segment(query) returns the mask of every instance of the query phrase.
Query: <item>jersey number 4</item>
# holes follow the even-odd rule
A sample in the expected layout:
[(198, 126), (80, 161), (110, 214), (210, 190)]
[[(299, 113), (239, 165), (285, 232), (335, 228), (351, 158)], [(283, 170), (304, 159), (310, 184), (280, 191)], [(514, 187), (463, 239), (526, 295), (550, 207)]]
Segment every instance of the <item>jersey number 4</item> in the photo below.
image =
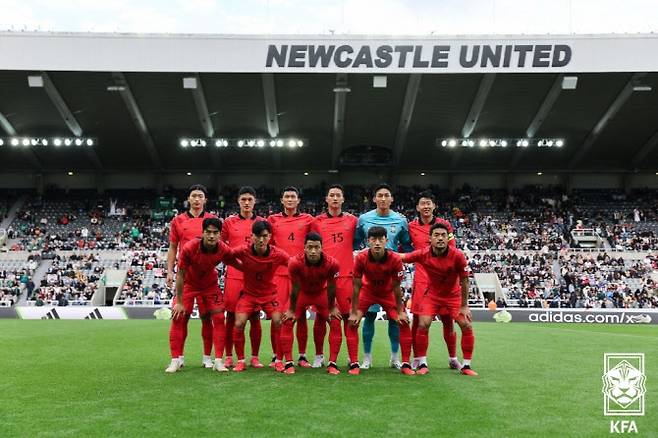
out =
[(291, 232), (289, 236), (288, 235), (288, 240), (293, 241), (295, 240), (295, 236), (294, 232)]

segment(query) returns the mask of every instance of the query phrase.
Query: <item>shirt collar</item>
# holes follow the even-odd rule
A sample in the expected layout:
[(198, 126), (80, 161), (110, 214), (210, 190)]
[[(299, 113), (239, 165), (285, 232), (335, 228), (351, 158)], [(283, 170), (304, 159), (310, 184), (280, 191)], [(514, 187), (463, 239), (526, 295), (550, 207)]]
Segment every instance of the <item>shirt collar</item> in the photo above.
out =
[(344, 213), (342, 210), (341, 213), (336, 216), (331, 215), (331, 214), (328, 209), (325, 213), (328, 218), (341, 217), (345, 214)]
[[(247, 220), (248, 219), (240, 214), (242, 213), (238, 213), (238, 217), (243, 220)], [(255, 220), (256, 216), (255, 214), (252, 214), (252, 218), (251, 216), (250, 220)]]
[(216, 253), (219, 249), (219, 244), (216, 244), (215, 251), (209, 252), (211, 251), (206, 251), (206, 250), (203, 244), (203, 239), (201, 238), (199, 238), (200, 244), (199, 242), (200, 247), (200, 251), (205, 254), (206, 253)]
[(368, 249), (368, 257), (370, 262), (377, 263), (385, 263), (387, 259), (388, 255), (388, 249), (386, 249), (385, 248), (383, 257), (379, 260), (375, 260), (371, 253), (371, 251), (372, 250)]
[[(436, 216), (433, 215), (431, 220), (430, 221), (427, 225), (434, 225), (436, 222)], [(425, 225), (421, 218), (421, 216), (419, 213), (418, 217), (418, 221), (420, 225)]]
[(202, 218), (205, 214), (205, 210), (201, 210), (200, 214), (197, 216), (192, 215), (191, 211), (188, 210), (186, 213), (189, 218)]
[(324, 254), (321, 254), (319, 262), (316, 264), (311, 264), (308, 260), (305, 254), (304, 255), (304, 261), (305, 265), (309, 267), (314, 266), (321, 266), (324, 260)]
[(444, 255), (435, 255), (435, 254), (431, 246), (429, 248), (430, 254), (432, 257), (439, 258), (444, 258), (448, 256), (451, 250), (451, 249), (450, 245), (447, 245), (447, 249)]
[[(252, 243), (251, 247), (251, 251), (254, 256), (260, 257), (262, 256), (260, 256), (256, 253), (254, 245)], [(271, 248), (270, 245), (268, 245), (265, 254), (261, 257), (266, 257), (269, 256)]]
[(300, 215), (300, 212), (298, 211), (291, 216), (286, 214), (285, 209), (281, 211), (281, 213), (283, 217), (296, 217)]

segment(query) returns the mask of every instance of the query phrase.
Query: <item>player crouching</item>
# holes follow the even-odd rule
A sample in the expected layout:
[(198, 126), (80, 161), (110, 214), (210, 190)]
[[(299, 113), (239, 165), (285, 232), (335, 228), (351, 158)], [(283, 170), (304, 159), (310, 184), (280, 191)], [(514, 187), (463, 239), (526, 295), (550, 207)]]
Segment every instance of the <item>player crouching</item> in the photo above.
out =
[(317, 232), (310, 232), (305, 236), (304, 253), (290, 259), (288, 266), (289, 273), (292, 283), (292, 289), (290, 299), (290, 306), (283, 316), (283, 325), (280, 338), (282, 352), (285, 356), (286, 363), (283, 372), (287, 374), (293, 374), (295, 370), (292, 358), (293, 326), (296, 320), (300, 320), (305, 314), (307, 308), (315, 306), (317, 319), (315, 324), (327, 324), (330, 320), (330, 362), (327, 368), (329, 374), (340, 374), (336, 361), (340, 348), (341, 338), (340, 327), (341, 314), (335, 306), (336, 282), (340, 268), (337, 261), (332, 257), (322, 252), (322, 238)]
[(350, 323), (347, 338), (348, 351), (351, 364), (349, 374), (356, 375), (360, 373), (358, 358), (358, 326), (365, 312), (374, 304), (379, 304), (386, 313), (390, 322), (395, 322), (399, 325), (402, 360), (401, 373), (407, 375), (415, 374), (409, 363), (412, 339), (408, 318), (403, 306), (400, 285), (401, 280), (404, 274), (402, 260), (398, 254), (386, 248), (387, 238), (387, 232), (385, 228), (378, 226), (373, 226), (368, 230), (367, 237), (368, 249), (361, 252), (355, 258), (353, 285), (352, 309), (349, 319)]
[(428, 332), (432, 321), (436, 315), (449, 317), (457, 322), (462, 332), (461, 346), (464, 359), (461, 369), (462, 374), (473, 376), (478, 374), (470, 368), (474, 345), (474, 337), (471, 312), (468, 306), (469, 285), (468, 274), (468, 265), (464, 254), (458, 249), (448, 244), (449, 238), (448, 226), (444, 223), (438, 222), (430, 227), (430, 247), (400, 255), (405, 263), (415, 263), (421, 265), (426, 272), (429, 279), (429, 288), (421, 303), (419, 314), (419, 322), (414, 341), (414, 347), (419, 363), (416, 374), (425, 374), (429, 372), (426, 361), (426, 354), (428, 347)]
[(176, 279), (176, 301), (172, 310), (172, 323), (170, 333), (170, 346), (172, 359), (170, 365), (164, 370), (168, 373), (174, 373), (182, 367), (181, 356), (189, 319), (196, 298), (200, 314), (210, 314), (212, 323), (212, 337), (216, 356), (213, 366), (213, 370), (226, 373), (227, 369), (222, 362), (225, 338), (224, 309), (223, 296), (218, 285), (218, 275), (215, 268), (220, 262), (229, 263), (233, 262), (233, 256), (229, 247), (219, 240), (222, 225), (219, 219), (213, 217), (204, 219), (202, 225), (203, 234), (201, 239), (193, 239), (184, 245), (179, 255), (178, 273)]

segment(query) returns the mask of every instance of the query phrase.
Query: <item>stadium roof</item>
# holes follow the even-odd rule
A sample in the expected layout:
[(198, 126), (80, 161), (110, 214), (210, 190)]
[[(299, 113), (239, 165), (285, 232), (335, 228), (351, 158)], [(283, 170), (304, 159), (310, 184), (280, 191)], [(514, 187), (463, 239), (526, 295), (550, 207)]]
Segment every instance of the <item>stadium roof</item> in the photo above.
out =
[[(117, 171), (128, 170), (173, 171), (194, 169), (219, 172), (339, 169), (348, 166), (370, 168), (373, 159), (388, 162), (387, 166), (397, 170), (523, 172), (536, 170), (539, 164), (546, 171), (566, 172), (581, 171), (624, 172), (638, 170), (655, 172), (658, 168), (658, 72), (542, 72), (402, 73), (371, 71), (363, 73), (298, 73), (276, 72), (225, 73), (8, 70), (0, 70), (0, 136), (6, 138), (0, 149), (3, 170), (29, 170), (58, 171), (63, 169)], [(272, 137), (305, 139), (303, 148), (213, 147), (181, 148), (180, 138), (261, 138), (267, 141)], [(6, 140), (11, 137), (91, 137), (99, 142), (93, 147), (11, 146)], [(564, 140), (564, 147), (517, 147), (515, 141), (521, 138)], [(476, 147), (442, 147), (442, 139), (473, 138)], [(508, 147), (478, 147), (478, 141), (482, 139), (510, 139)], [(373, 76), (386, 76), (386, 87), (374, 87)], [(183, 78), (196, 78), (197, 88), (183, 88)], [(41, 86), (29, 87), (28, 76), (41, 77)], [(564, 78), (577, 76), (577, 87), (571, 90)]]

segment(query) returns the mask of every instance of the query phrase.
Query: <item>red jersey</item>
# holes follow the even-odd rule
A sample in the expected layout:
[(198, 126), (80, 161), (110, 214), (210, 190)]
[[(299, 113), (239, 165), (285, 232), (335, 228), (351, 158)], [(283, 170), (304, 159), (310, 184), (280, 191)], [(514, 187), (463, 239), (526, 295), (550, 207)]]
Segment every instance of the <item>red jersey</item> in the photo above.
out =
[[(252, 227), (255, 221), (262, 220), (264, 219), (254, 215), (249, 219), (245, 218), (238, 214), (239, 215), (232, 215), (225, 219), (222, 227), (221, 236), (221, 240), (227, 244), (231, 248), (237, 248), (243, 245), (251, 245)], [(243, 273), (234, 267), (228, 265), (226, 277), (228, 278), (242, 280), (243, 278)]]
[(199, 216), (194, 216), (188, 211), (175, 216), (171, 221), (170, 226), (170, 234), (169, 239), (171, 243), (178, 244), (179, 255), (180, 253), (180, 249), (188, 242), (193, 239), (201, 237), (203, 232), (202, 225), (204, 219), (217, 217), (215, 215), (202, 211)]
[[(305, 213), (297, 213), (293, 215), (287, 215), (283, 212), (271, 215), (266, 219), (273, 227), (272, 243), (287, 253), (292, 257), (303, 253), (304, 249), (304, 240), (306, 235), (311, 229), (311, 224), (313, 221), (313, 216)], [(288, 270), (284, 267), (280, 267), (276, 274), (288, 277)]]
[(354, 258), (353, 251), (353, 244), (354, 236), (358, 222), (358, 218), (348, 213), (342, 213), (337, 216), (331, 216), (327, 211), (317, 216), (312, 224), (312, 230), (317, 232), (322, 238), (323, 253), (332, 256), (338, 261), (340, 268), (339, 276), (344, 277), (351, 277), (353, 273)]
[(323, 254), (319, 263), (314, 265), (307, 262), (305, 254), (300, 254), (290, 259), (288, 266), (289, 274), (292, 282), (300, 284), (300, 294), (315, 296), (320, 295), (327, 286), (328, 282), (335, 284), (340, 269), (337, 260), (328, 255)]
[[(414, 250), (424, 249), (430, 246), (430, 242), (429, 231), (432, 225), (433, 225), (437, 222), (437, 218), (433, 216), (431, 221), (427, 224), (423, 224), (418, 217), (415, 219), (409, 222), (409, 232)], [(423, 266), (417, 263), (414, 275), (414, 285), (417, 282), (427, 283), (429, 280)], [(449, 222), (445, 221), (448, 226), (449, 240), (448, 244), (454, 247), (456, 243), (454, 238), (452, 226)]]
[(241, 261), (244, 275), (243, 280), (244, 281), (243, 290), (247, 294), (259, 297), (264, 297), (276, 294), (277, 291), (276, 286), (272, 280), (277, 269), (282, 266), (285, 268), (288, 263), (289, 257), (287, 253), (273, 245), (269, 245), (267, 252), (262, 256), (257, 255), (253, 248), (253, 245), (244, 245), (239, 248), (233, 250), (233, 255)]
[(355, 258), (354, 269), (354, 277), (363, 279), (362, 291), (380, 296), (392, 293), (393, 281), (401, 282), (404, 275), (402, 260), (396, 252), (386, 249), (383, 258), (376, 262), (368, 250), (364, 250), (358, 253)]
[(431, 247), (414, 251), (405, 255), (405, 262), (410, 263), (416, 263), (424, 268), (429, 278), (429, 284), (430, 292), (436, 294), (445, 296), (457, 293), (461, 294), (460, 280), (469, 276), (469, 268), (465, 257), (462, 251), (454, 247), (448, 246), (447, 253), (442, 256), (437, 256), (432, 253)]
[(221, 262), (232, 260), (232, 253), (229, 247), (222, 242), (218, 242), (216, 252), (208, 252), (204, 251), (201, 239), (197, 238), (186, 243), (180, 250), (178, 262), (178, 267), (185, 270), (184, 288), (196, 291), (200, 291), (213, 288), (218, 288), (218, 274), (215, 268)]

